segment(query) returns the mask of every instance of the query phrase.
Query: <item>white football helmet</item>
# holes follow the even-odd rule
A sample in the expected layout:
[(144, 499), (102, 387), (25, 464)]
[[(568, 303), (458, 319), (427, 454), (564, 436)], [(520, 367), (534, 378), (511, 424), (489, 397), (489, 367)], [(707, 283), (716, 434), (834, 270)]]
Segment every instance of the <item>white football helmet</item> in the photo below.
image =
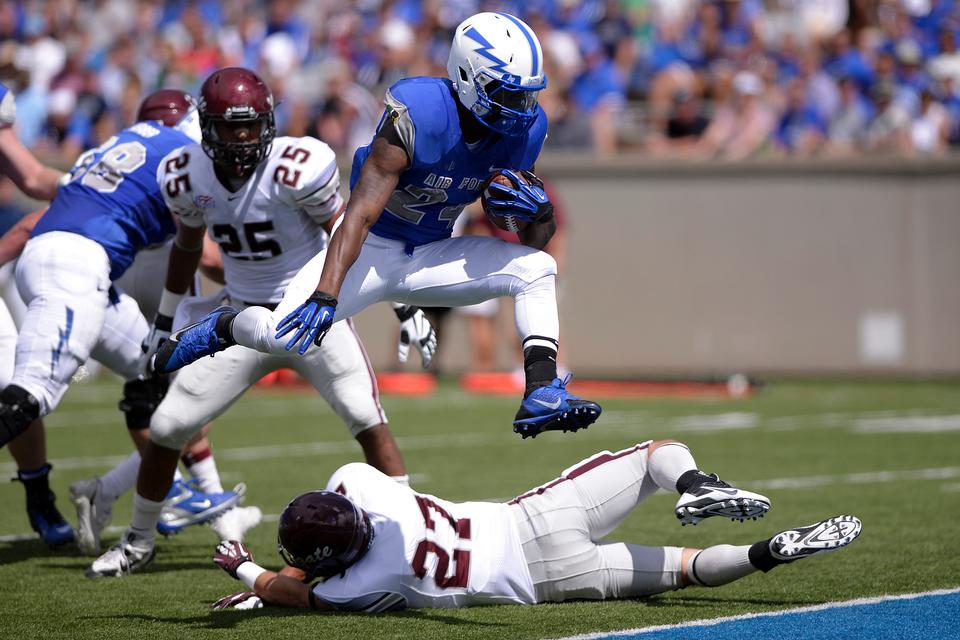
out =
[(547, 79), (544, 71), (542, 49), (536, 36), (529, 26), (514, 16), (503, 13), (484, 12), (475, 15), (462, 22), (455, 31), (448, 62), (448, 73), (461, 103), (485, 125), (491, 129), (507, 136), (519, 136), (532, 125), (537, 115), (538, 93), (546, 87)]

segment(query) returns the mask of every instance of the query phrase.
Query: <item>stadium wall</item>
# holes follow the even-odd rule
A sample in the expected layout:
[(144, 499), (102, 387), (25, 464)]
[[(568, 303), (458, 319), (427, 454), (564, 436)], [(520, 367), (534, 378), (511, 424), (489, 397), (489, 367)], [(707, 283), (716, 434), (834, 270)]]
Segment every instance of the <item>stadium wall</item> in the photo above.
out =
[[(579, 373), (615, 375), (644, 374), (704, 375), (730, 372), (960, 374), (960, 162), (887, 159), (684, 163), (554, 156), (540, 161), (538, 171), (554, 181), (570, 218), (567, 268), (562, 277), (561, 319), (565, 361)], [(377, 368), (395, 367), (395, 321), (385, 308), (366, 311), (357, 322)], [(448, 325), (439, 364), (446, 370), (470, 369), (468, 338), (462, 316)], [(501, 310), (501, 365), (509, 368), (514, 360), (510, 308)]]

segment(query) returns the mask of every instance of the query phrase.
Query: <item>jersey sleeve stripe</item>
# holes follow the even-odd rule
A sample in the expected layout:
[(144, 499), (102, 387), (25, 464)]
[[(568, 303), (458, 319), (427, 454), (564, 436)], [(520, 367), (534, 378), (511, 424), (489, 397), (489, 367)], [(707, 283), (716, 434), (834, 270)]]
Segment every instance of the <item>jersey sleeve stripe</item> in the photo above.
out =
[(370, 613), (380, 613), (388, 611), (405, 601), (404, 598), (398, 594), (392, 593), (386, 593), (372, 604), (365, 608), (364, 611)]
[(335, 167), (330, 176), (324, 184), (320, 186), (313, 191), (296, 200), (298, 204), (307, 204), (311, 206), (317, 206), (326, 202), (336, 193), (339, 188), (339, 170)]

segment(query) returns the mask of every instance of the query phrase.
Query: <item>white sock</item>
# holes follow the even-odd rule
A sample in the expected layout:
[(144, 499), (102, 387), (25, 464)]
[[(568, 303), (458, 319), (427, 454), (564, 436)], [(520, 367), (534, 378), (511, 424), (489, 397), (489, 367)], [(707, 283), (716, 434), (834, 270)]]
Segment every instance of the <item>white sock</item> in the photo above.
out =
[(139, 452), (135, 451), (100, 478), (103, 495), (112, 502), (116, 500), (134, 486), (136, 482), (141, 460)]
[(689, 449), (686, 445), (674, 442), (661, 445), (651, 454), (648, 460), (648, 473), (659, 488), (669, 492), (677, 491), (677, 481), (683, 473), (693, 470), (697, 470), (697, 466)]
[(390, 476), (390, 479), (396, 482), (401, 485), (409, 487), (410, 485), (410, 479), (408, 474), (397, 476)]
[(131, 520), (131, 531), (139, 537), (151, 540), (155, 539), (155, 528), (160, 516), (160, 513), (164, 505), (164, 501), (153, 501), (145, 498), (137, 493), (134, 497), (134, 501), (133, 514)]
[(698, 552), (693, 558), (688, 567), (687, 576), (696, 584), (703, 586), (713, 587), (720, 586), (735, 581), (758, 570), (749, 560), (750, 545), (743, 546), (721, 545), (716, 545)]
[(174, 482), (178, 481), (182, 481), (183, 479), (182, 473), (180, 471), (179, 467), (177, 467), (174, 472), (173, 479)]
[[(559, 337), (559, 321), (557, 307), (554, 275), (547, 275), (527, 284), (515, 296), (515, 321), (518, 334), (524, 342), (524, 348), (538, 345), (556, 349)], [(530, 336), (541, 337), (539, 341), (535, 337), (533, 342), (529, 341)]]
[(195, 462), (187, 467), (189, 473), (196, 481), (201, 491), (207, 493), (220, 493), (224, 492), (214, 458), (211, 455), (199, 461)]
[(284, 345), (290, 340), (292, 333), (279, 340), (274, 338), (275, 330), (272, 313), (267, 308), (254, 306), (243, 310), (234, 319), (231, 330), (232, 337), (239, 344), (266, 353), (285, 354)]

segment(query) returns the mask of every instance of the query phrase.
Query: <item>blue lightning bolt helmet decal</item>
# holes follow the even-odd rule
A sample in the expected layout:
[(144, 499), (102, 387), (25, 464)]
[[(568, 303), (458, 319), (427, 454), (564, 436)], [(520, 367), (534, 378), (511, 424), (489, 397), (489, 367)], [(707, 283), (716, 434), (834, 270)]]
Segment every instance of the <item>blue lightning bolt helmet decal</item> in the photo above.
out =
[(481, 44), (475, 51), (495, 64), (489, 68), (503, 73), (507, 72), (505, 68), (506, 62), (495, 56), (491, 51), (493, 45), (488, 41), (473, 27), (472, 27), (463, 34)]

